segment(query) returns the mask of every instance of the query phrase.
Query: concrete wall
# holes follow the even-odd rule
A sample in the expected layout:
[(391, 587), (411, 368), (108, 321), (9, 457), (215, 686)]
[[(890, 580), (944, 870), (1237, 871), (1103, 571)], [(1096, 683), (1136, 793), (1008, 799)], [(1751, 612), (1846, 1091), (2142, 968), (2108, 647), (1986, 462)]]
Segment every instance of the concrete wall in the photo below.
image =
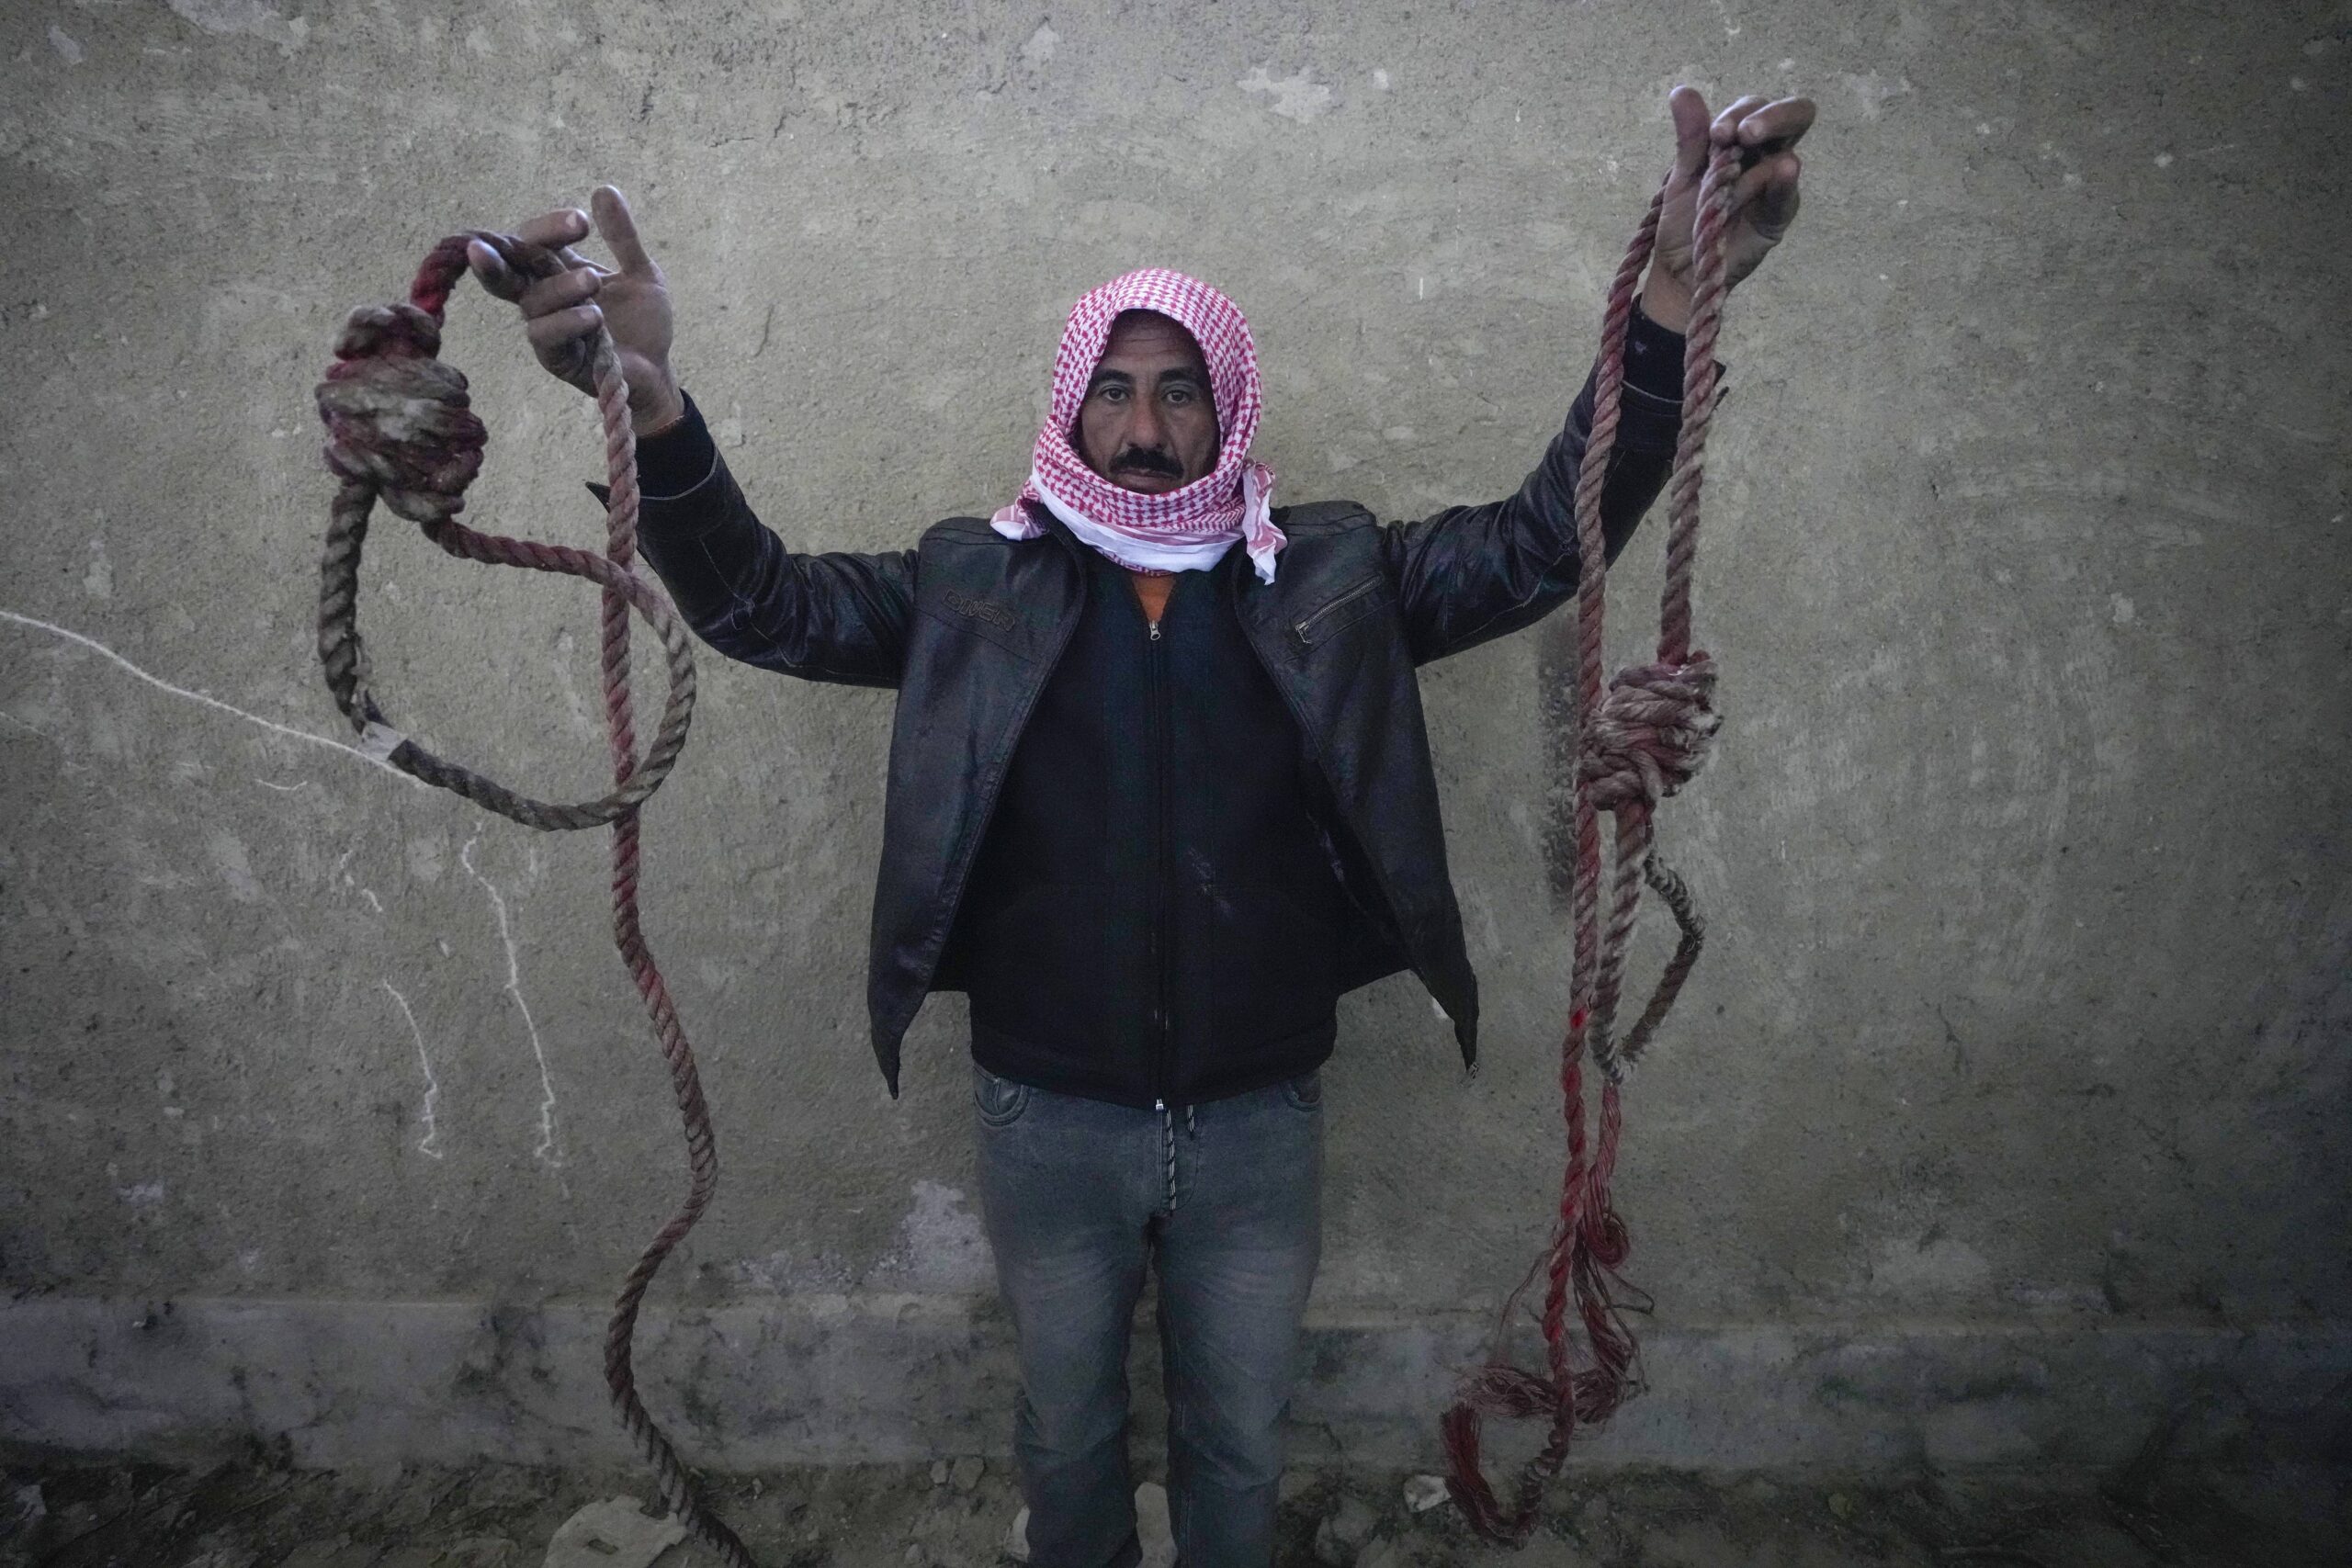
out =
[[(2113, 1455), (2171, 1404), (2303, 1432), (2351, 1364), (2346, 1050), (2352, 1017), (2343, 269), (2352, 7), (1711, 1), (1174, 6), (757, 0), (720, 6), (40, 0), (0, 15), (1, 754), (6, 990), (0, 1173), (0, 1434), (141, 1446), (252, 1430), (311, 1457), (611, 1446), (593, 1389), (597, 1305), (683, 1186), (675, 1112), (605, 927), (601, 840), (538, 837), (317, 742), (344, 735), (311, 656), (316, 552), (328, 495), (310, 392), (345, 309), (395, 295), (430, 242), (623, 185), (677, 291), (681, 370), (770, 522), (808, 547), (895, 548), (936, 516), (995, 506), (1022, 478), (1062, 311), (1092, 281), (1153, 261), (1216, 279), (1251, 313), (1270, 387), (1261, 447), (1292, 500), (1346, 494), (1396, 517), (1515, 486), (1584, 373), (1604, 282), (1668, 153), (1667, 89), (1809, 91), (1822, 103), (1798, 233), (1733, 301), (1702, 567), (1701, 629), (1726, 669), (1719, 759), (1664, 821), (1715, 935), (1675, 1023), (1631, 1089), (1621, 1197), (1657, 1308), (1653, 1398), (1593, 1451), (1718, 1462)], [(725, 1461), (992, 1445), (1002, 1434), (1005, 1337), (973, 1206), (960, 1004), (934, 1002), (910, 1038), (905, 1099), (887, 1099), (864, 1044), (863, 953), (890, 697), (792, 683), (707, 656), (694, 743), (648, 814), (648, 919), (702, 1055), (727, 1166), (720, 1204), (660, 1285), (647, 1380), (686, 1438)], [(1542, 1239), (1560, 1150), (1552, 1078), (1566, 979), (1542, 706), (1566, 621), (1430, 670), (1424, 684), (1471, 949), (1487, 986), (1488, 1071), (1465, 1086), (1425, 993), (1399, 979), (1349, 998), (1330, 1081), (1330, 1204), (1309, 1416), (1384, 1453), (1425, 1455), (1436, 1401)], [(387, 704), (427, 742), (541, 794), (592, 794), (603, 764), (586, 591), (458, 564), (389, 525), (369, 551), (363, 613)], [(591, 411), (529, 365), (508, 310), (468, 291), (449, 332), (494, 437), (469, 516), (499, 530), (593, 543)], [(1624, 568), (1616, 642), (1634, 652), (1655, 592), (1654, 534)]]

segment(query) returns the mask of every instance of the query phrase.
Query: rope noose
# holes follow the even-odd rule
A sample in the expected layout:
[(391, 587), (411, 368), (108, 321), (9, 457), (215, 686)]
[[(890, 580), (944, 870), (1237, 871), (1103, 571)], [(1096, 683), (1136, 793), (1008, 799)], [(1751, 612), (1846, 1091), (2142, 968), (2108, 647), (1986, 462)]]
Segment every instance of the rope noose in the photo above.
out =
[[(1480, 1535), (1518, 1544), (1533, 1531), (1544, 1490), (1561, 1470), (1577, 1427), (1599, 1425), (1641, 1388), (1634, 1342), (1615, 1293), (1630, 1243), (1610, 1191), (1622, 1133), (1621, 1081), (1671, 1008), (1701, 950), (1704, 927), (1681, 880), (1653, 849), (1655, 805), (1684, 785), (1702, 763), (1720, 720), (1710, 704), (1717, 671), (1708, 654), (1691, 649), (1691, 592), (1705, 439), (1716, 392), (1715, 344), (1726, 285), (1724, 243), (1732, 186), (1743, 164), (1737, 147), (1714, 148), (1698, 190), (1692, 309), (1686, 340), (1682, 420), (1668, 491), (1669, 523), (1657, 659), (1601, 682), (1606, 560), (1600, 504), (1621, 415), (1627, 330), (1638, 279), (1654, 248), (1666, 191), (1657, 192), (1615, 275), (1605, 310), (1592, 425), (1575, 494), (1578, 545), (1577, 739), (1572, 782), (1576, 846), (1572, 998), (1560, 1064), (1566, 1157), (1556, 1224), (1547, 1249), (1505, 1303), (1491, 1359), (1469, 1377), (1441, 1424), (1451, 1495)], [(1611, 1032), (1644, 882), (1664, 898), (1681, 938), (1644, 1011), (1620, 1042)], [(1524, 1465), (1509, 1507), (1497, 1498), (1480, 1469), (1480, 1426), (1487, 1416), (1549, 1419), (1545, 1446)], [(1502, 1356), (1521, 1296), (1541, 1270), (1547, 1281), (1541, 1320), (1547, 1363), (1540, 1374), (1510, 1366)], [(1615, 818), (1606, 929), (1601, 919), (1601, 812)], [(1588, 1134), (1582, 1065), (1588, 1051), (1602, 1079), (1596, 1127)], [(1584, 1327), (1584, 1355), (1571, 1356), (1570, 1306)]]
[[(718, 1176), (714, 1136), (692, 1052), (639, 919), (639, 807), (666, 777), (685, 740), (695, 691), (691, 641), (665, 597), (634, 566), (639, 502), (634, 434), (616, 349), (600, 327), (591, 367), (611, 486), (605, 553), (477, 533), (455, 521), (481, 461), (487, 431), (470, 409), (465, 376), (437, 358), (446, 301), (467, 268), (467, 243), (481, 239), (523, 277), (552, 276), (561, 265), (546, 250), (507, 236), (476, 232), (447, 237), (433, 248), (412, 282), (409, 302), (361, 307), (348, 316), (316, 400), (327, 428), (326, 464), (341, 479), (322, 553), (319, 648), (330, 691), (360, 736), (361, 748), (393, 766), (530, 827), (553, 830), (611, 825), (616, 942), (645, 1005), (667, 1064), (684, 1128), (691, 1178), (687, 1198), (628, 1272), (606, 1332), (604, 1370), (618, 1417), (656, 1472), (662, 1497), (674, 1515), (732, 1568), (757, 1568), (743, 1542), (703, 1504), (691, 1475), (637, 1394), (630, 1351), (640, 1302), (658, 1269), (710, 1202)], [(602, 588), (601, 652), (614, 788), (597, 801), (562, 806), (526, 797), (428, 752), (389, 725), (369, 687), (368, 658), (356, 625), (358, 567), (370, 513), (379, 498), (447, 552), (466, 559), (589, 578)], [(642, 615), (665, 649), (669, 698), (652, 744), (639, 757), (629, 677), (629, 613)]]

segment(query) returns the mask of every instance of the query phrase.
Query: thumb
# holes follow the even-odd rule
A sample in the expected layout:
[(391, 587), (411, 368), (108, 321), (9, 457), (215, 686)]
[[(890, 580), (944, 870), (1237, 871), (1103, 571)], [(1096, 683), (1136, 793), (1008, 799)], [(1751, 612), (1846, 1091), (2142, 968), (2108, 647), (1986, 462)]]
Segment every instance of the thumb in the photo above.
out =
[(657, 271), (639, 237), (629, 208), (620, 190), (609, 184), (597, 186), (592, 194), (592, 209), (597, 231), (611, 251), (623, 274), (638, 276), (650, 276)]
[(1794, 221), (1800, 199), (1798, 185), (1800, 166), (1798, 156), (1792, 152), (1781, 152), (1770, 159), (1762, 166), (1767, 178), (1757, 193), (1750, 215), (1751, 223), (1761, 235), (1777, 242)]
[(1678, 185), (1697, 180), (1710, 155), (1710, 116), (1705, 99), (1698, 90), (1687, 85), (1676, 86), (1668, 99), (1677, 141), (1673, 175)]

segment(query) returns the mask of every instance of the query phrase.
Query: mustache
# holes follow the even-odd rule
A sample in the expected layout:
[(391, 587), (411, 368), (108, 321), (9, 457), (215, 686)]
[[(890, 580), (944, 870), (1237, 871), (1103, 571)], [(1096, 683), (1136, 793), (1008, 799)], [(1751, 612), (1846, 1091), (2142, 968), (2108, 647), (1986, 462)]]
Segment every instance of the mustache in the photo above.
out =
[(1182, 479), (1183, 470), (1172, 455), (1157, 448), (1128, 447), (1119, 454), (1111, 466), (1114, 471), (1131, 471)]

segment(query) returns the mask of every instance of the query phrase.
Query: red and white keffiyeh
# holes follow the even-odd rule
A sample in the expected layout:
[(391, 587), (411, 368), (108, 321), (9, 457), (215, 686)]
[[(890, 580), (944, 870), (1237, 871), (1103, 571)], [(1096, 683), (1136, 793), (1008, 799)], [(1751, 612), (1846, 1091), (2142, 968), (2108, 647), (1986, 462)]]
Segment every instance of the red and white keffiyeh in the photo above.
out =
[[(1035, 446), (1032, 474), (1015, 501), (990, 518), (996, 531), (1013, 540), (1037, 537), (1044, 530), (1026, 510), (1029, 502), (1040, 502), (1083, 542), (1131, 570), (1169, 572), (1209, 569), (1239, 539), (1261, 581), (1271, 582), (1284, 536), (1270, 521), (1273, 472), (1247, 456), (1261, 412), (1261, 389), (1251, 333), (1239, 310), (1216, 288), (1171, 269), (1145, 268), (1117, 277), (1083, 295), (1070, 313), (1057, 357), (1049, 415)], [(1088, 388), (1117, 316), (1133, 309), (1154, 311), (1178, 322), (1191, 333), (1206, 361), (1221, 440), (1217, 462), (1209, 475), (1169, 493), (1145, 494), (1122, 488), (1091, 468), (1070, 442)]]

